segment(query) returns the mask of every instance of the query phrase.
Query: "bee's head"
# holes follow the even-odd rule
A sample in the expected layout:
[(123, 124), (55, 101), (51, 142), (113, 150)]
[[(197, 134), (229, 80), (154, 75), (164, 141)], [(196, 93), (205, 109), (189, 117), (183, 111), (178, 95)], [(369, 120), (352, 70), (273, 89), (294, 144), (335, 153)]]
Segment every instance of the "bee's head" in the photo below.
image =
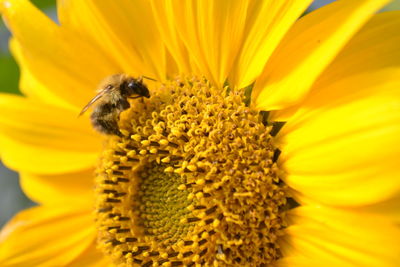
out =
[(150, 97), (150, 94), (148, 89), (145, 84), (143, 84), (141, 80), (134, 79), (130, 79), (126, 84), (126, 92), (128, 96), (137, 95), (142, 96), (148, 98)]

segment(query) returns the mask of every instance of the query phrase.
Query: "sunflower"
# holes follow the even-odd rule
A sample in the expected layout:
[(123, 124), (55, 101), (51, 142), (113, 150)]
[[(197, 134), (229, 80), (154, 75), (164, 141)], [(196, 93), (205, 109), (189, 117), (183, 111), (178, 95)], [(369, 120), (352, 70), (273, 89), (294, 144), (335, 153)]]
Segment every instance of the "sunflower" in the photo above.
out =
[[(58, 25), (25, 0), (1, 0), (0, 10), (13, 35), (10, 47), (21, 68), (20, 88), (24, 96), (1, 94), (0, 149), (4, 164), (20, 173), (22, 189), (38, 206), (19, 213), (3, 228), (0, 237), (0, 266), (321, 266), (397, 266), (400, 259), (399, 173), (400, 99), (400, 12), (376, 13), (388, 0), (338, 1), (301, 17), (312, 1), (149, 1), (145, 0), (105, 1), (58, 0)], [(119, 135), (102, 135), (93, 129), (88, 114), (76, 117), (93, 96), (100, 81), (115, 74), (125, 74), (132, 77), (151, 77), (157, 81), (143, 79), (152, 96), (129, 101), (131, 107), (120, 113), (118, 120)]]

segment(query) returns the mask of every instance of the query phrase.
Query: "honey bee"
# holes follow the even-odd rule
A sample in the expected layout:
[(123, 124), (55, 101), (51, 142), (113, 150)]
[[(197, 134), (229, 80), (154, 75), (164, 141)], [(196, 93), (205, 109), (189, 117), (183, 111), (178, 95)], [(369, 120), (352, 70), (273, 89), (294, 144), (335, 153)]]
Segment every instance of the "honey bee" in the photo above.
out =
[[(79, 115), (80, 117), (90, 107), (94, 105), (93, 111), (90, 116), (93, 127), (101, 133), (109, 135), (116, 135), (122, 137), (122, 134), (119, 129), (118, 123), (121, 112), (129, 108), (130, 106), (128, 99), (133, 99), (143, 97), (149, 98), (150, 94), (146, 85), (142, 82), (143, 76), (136, 79), (125, 74), (116, 74), (108, 77), (100, 83), (97, 95), (83, 108)], [(148, 79), (153, 80), (153, 79), (145, 77)]]

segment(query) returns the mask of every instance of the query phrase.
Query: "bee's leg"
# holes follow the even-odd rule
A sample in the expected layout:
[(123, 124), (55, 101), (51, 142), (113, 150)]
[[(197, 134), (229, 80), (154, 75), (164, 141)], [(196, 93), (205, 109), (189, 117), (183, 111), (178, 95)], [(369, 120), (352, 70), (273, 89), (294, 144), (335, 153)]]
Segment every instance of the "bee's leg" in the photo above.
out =
[(122, 98), (124, 99), (120, 99), (117, 103), (116, 105), (117, 109), (118, 109), (122, 110), (120, 111), (128, 109), (130, 107), (130, 103), (126, 100), (128, 99)]

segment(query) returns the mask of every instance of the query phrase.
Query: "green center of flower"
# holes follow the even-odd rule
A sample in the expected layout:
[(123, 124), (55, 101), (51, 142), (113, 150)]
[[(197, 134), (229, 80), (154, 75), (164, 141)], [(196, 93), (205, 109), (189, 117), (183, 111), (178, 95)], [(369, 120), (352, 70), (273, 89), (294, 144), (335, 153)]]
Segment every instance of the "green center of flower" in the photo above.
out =
[(271, 127), (263, 124), (262, 116), (245, 105), (243, 90), (218, 90), (205, 80), (196, 78), (175, 79), (165, 84), (148, 99), (135, 100), (130, 109), (120, 115), (120, 127), (123, 137), (112, 136), (108, 138), (97, 172), (96, 180), (98, 240), (100, 247), (118, 264), (147, 266), (266, 266), (281, 256), (277, 240), (285, 227), (284, 212), (288, 200), (285, 186), (278, 176), (278, 169), (273, 159), (275, 150), (272, 144)]
[(146, 167), (138, 174), (141, 179), (139, 192), (135, 202), (137, 206), (133, 208), (138, 211), (139, 224), (143, 227), (146, 235), (152, 236), (158, 242), (163, 242), (167, 245), (174, 244), (189, 233), (193, 228), (193, 224), (187, 223), (184, 224), (180, 223), (183, 219), (190, 217), (191, 211), (186, 208), (194, 202), (188, 198), (189, 193), (185, 190), (179, 190), (178, 187), (185, 182), (183, 177), (177, 174), (163, 172), (167, 165), (152, 164)]

